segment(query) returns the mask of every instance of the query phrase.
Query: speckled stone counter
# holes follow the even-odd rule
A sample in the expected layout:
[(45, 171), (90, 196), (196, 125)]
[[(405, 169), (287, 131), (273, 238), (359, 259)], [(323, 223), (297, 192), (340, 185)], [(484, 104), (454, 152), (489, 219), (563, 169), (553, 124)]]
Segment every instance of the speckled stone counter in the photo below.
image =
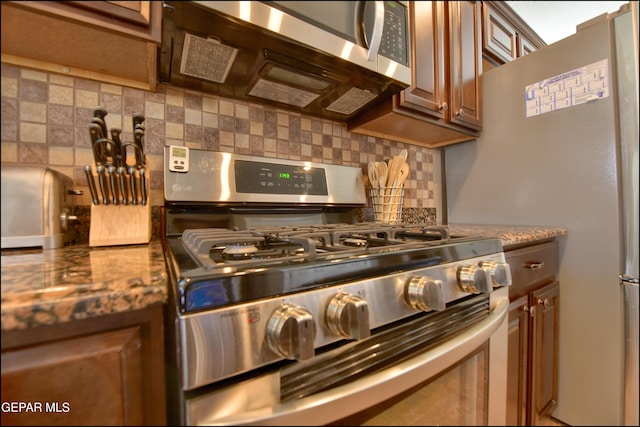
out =
[(140, 245), (105, 247), (90, 247), (86, 244), (71, 245), (58, 249), (2, 250), (1, 263), (1, 329), (5, 331), (47, 325), (143, 308), (151, 304), (167, 301), (167, 276), (161, 242), (153, 239), (149, 244)]
[(502, 242), (504, 248), (515, 245), (535, 242), (559, 237), (567, 234), (567, 229), (560, 227), (538, 226), (495, 225), (467, 224), (449, 224), (449, 230), (451, 235), (467, 236), (488, 237), (499, 238)]

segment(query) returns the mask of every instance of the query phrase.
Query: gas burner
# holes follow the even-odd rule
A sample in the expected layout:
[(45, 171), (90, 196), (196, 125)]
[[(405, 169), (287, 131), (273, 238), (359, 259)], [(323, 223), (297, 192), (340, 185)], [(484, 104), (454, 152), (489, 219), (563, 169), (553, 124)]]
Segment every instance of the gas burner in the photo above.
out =
[(367, 245), (367, 241), (366, 239), (354, 238), (347, 238), (341, 243), (346, 246), (357, 247), (366, 247)]
[(241, 260), (250, 259), (258, 252), (258, 248), (252, 244), (230, 244), (223, 249), (221, 257), (226, 260)]

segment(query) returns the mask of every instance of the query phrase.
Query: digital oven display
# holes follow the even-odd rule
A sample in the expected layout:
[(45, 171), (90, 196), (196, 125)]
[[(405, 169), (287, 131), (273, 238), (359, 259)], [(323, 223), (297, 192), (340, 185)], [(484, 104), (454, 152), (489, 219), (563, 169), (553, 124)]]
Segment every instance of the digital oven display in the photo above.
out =
[(240, 160), (236, 160), (234, 167), (235, 171), (236, 191), (242, 193), (308, 195), (328, 195), (325, 169), (319, 168)]

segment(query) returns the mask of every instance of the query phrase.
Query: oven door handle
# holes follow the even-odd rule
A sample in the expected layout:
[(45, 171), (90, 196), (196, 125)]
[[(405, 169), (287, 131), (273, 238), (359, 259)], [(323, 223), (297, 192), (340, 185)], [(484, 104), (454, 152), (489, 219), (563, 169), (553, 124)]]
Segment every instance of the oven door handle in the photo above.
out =
[(198, 423), (198, 425), (306, 425), (311, 420), (318, 425), (326, 424), (354, 414), (394, 396), (417, 385), (448, 368), (474, 351), (490, 338), (502, 326), (507, 326), (505, 321), (509, 305), (508, 297), (497, 299), (488, 317), (450, 340), (413, 358), (381, 371), (341, 386), (300, 399), (286, 402), (271, 407), (245, 411), (224, 418)]

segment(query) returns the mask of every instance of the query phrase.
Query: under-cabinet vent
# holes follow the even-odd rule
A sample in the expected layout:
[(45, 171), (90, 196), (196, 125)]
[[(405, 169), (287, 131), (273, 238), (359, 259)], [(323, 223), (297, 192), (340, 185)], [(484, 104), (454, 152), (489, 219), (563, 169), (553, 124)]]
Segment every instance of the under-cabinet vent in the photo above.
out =
[(351, 114), (377, 97), (378, 96), (368, 90), (364, 90), (353, 87), (326, 108), (327, 110), (336, 112), (347, 115)]
[(185, 34), (180, 70), (182, 74), (200, 78), (219, 83), (224, 83), (239, 50), (223, 44), (219, 41), (215, 39), (206, 39), (189, 34)]

